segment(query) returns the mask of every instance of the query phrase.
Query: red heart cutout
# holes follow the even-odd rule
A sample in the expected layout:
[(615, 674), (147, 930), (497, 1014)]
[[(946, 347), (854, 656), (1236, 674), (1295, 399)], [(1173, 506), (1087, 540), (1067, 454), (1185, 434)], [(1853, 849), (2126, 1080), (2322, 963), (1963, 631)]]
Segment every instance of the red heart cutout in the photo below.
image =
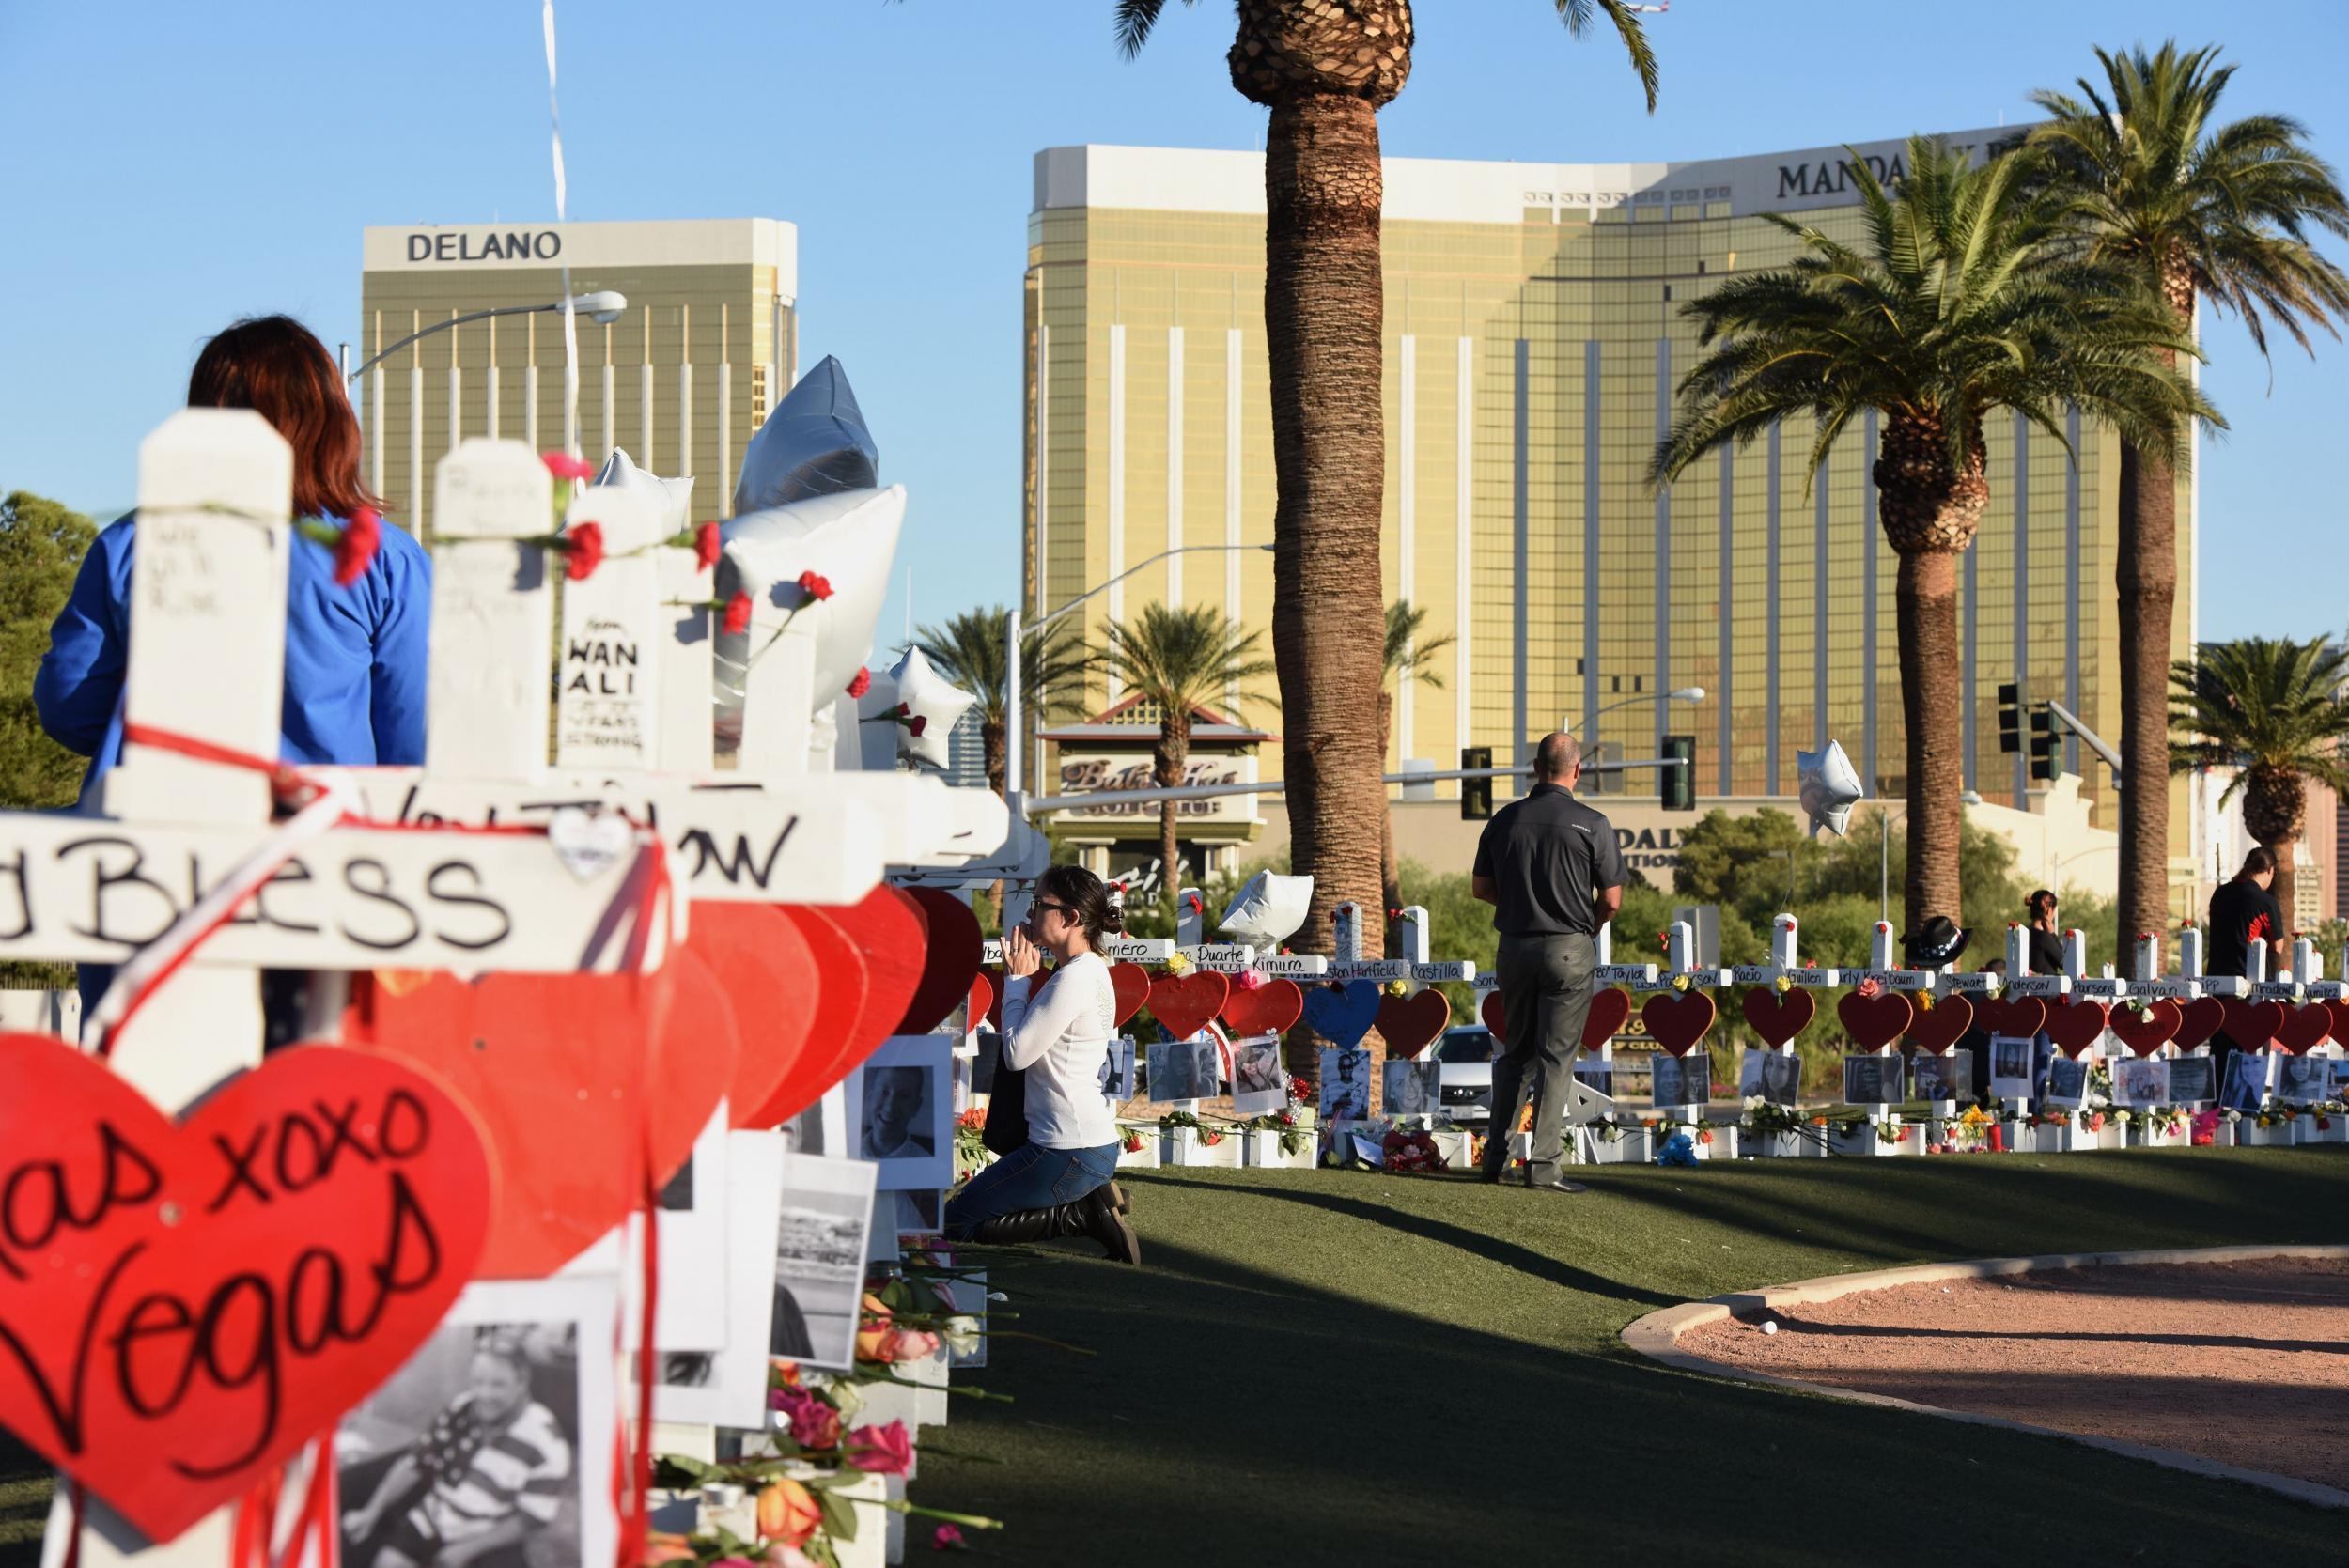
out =
[(1495, 989), (1486, 992), (1480, 1005), (1480, 1017), (1497, 1044), (1506, 1046), (1505, 1010), (1500, 990)]
[(1983, 1001), (1976, 1011), (1983, 1017), (1990, 1032), (2005, 1037), (2032, 1038), (2045, 1030), (2048, 1008), (2045, 999), (2033, 996), (2006, 996)]
[(919, 887), (902, 890), (925, 918), (926, 933), (918, 984), (904, 1014), (891, 1032), (901, 1036), (931, 1032), (969, 998), (972, 980), (981, 966), (984, 939), (977, 918), (966, 902), (944, 889)]
[(1450, 1003), (1441, 991), (1430, 988), (1404, 997), (1387, 997), (1379, 1002), (1377, 1026), (1391, 1057), (1416, 1057), (1445, 1032), (1451, 1021)]
[(691, 910), (690, 938), (684, 948), (703, 963), (727, 997), (739, 1002), (733, 1010), (738, 1047), (735, 1071), (727, 1092), (730, 1126), (748, 1129), (772, 1125), (755, 1120), (759, 1111), (779, 1088), (808, 1042), (817, 1013), (818, 982), (809, 947), (798, 927), (773, 906), (752, 903), (699, 901)]
[(2068, 1056), (2074, 1057), (2097, 1043), (2106, 1030), (2109, 1008), (2107, 1002), (2067, 997), (2061, 1003), (2049, 1008), (2046, 1031), (2052, 1042)]
[[(863, 989), (847, 1019), (816, 1036), (819, 1046), (829, 1038), (832, 1048), (811, 1051), (806, 1075), (794, 1075), (792, 1085), (797, 1101), (774, 1120), (786, 1120), (815, 1101), (880, 1047), (904, 1017), (922, 979), (926, 923), (921, 908), (900, 890), (883, 884), (856, 905), (794, 908), (791, 912), (808, 933), (811, 916), (833, 926), (839, 940), (831, 962), (838, 964), (841, 952), (851, 953), (863, 974)], [(827, 990), (832, 986), (832, 969), (821, 969)], [(823, 950), (811, 934), (811, 946)]]
[(1617, 986), (1597, 989), (1593, 995), (1582, 1033), (1582, 1049), (1595, 1051), (1604, 1047), (1627, 1022), (1630, 1011), (1629, 994)]
[(173, 1122), (96, 1059), (45, 1035), (0, 1034), (0, 1190), (7, 1193), (0, 1321), (9, 1354), (0, 1384), (0, 1424), (88, 1487), (153, 1541), (166, 1542), (255, 1485), (390, 1375), (430, 1336), (473, 1273), (496, 1201), (490, 1158), (466, 1109), (431, 1077), (392, 1059), (310, 1044), (277, 1051)]
[(2276, 1035), (2277, 1041), (2294, 1055), (2305, 1055), (2330, 1037), (2332, 1018), (2326, 1007), (2320, 1003), (2286, 1008), (2283, 1021)]
[(1229, 977), (1220, 972), (1201, 971), (1180, 976), (1160, 978), (1151, 984), (1148, 1000), (1152, 1014), (1175, 1040), (1187, 1039), (1201, 1031), (1222, 1011), (1229, 994)]
[(967, 1030), (975, 1030), (988, 1021), (993, 1014), (998, 996), (993, 971), (984, 969), (973, 977), (964, 1009)]
[(1952, 1049), (1973, 1025), (1973, 1007), (1969, 999), (1960, 993), (1938, 998), (1930, 1009), (1918, 1008), (1906, 1034), (1915, 1048), (1925, 1054), (1938, 1056)]
[(354, 991), (354, 1011), (345, 1037), (357, 1049), (400, 1059), (435, 1074), (470, 1109), (504, 1175), (503, 1199), (494, 1211), (477, 1271), (484, 1279), (530, 1279), (551, 1275), (612, 1229), (644, 1198), (633, 1170), (643, 1117), (648, 1117), (655, 1187), (681, 1167), (735, 1076), (732, 1011), (708, 969), (681, 946), (649, 976), (491, 973), (468, 982), (444, 973), (402, 995), (381, 984)]
[(1004, 969), (999, 965), (984, 966), (979, 976), (990, 986), (990, 1000), (984, 1013), (986, 1025), (1000, 1033), (1006, 976)]
[(1863, 1050), (1875, 1050), (1890, 1045), (1910, 1028), (1916, 1011), (1908, 998), (1901, 992), (1887, 990), (1867, 998), (1856, 991), (1845, 993), (1838, 1001), (1838, 1017), (1856, 1044)]
[(2330, 1017), (2331, 1022), (2329, 1032), (2333, 1040), (2349, 1042), (2349, 1000), (2335, 1000), (2323, 1002)]
[(1812, 1021), (1816, 1014), (1816, 999), (1810, 991), (1795, 987), (1781, 993), (1773, 986), (1757, 986), (1749, 988), (1741, 998), (1741, 1012), (1757, 1035), (1773, 1048), (1783, 1047)]
[(1651, 995), (1641, 1007), (1641, 1017), (1649, 1034), (1672, 1056), (1679, 1059), (1699, 1043), (1716, 1019), (1717, 1008), (1711, 995), (1693, 988), (1684, 993), (1661, 992)]
[(2229, 997), (2220, 1000), (2224, 1015), (2224, 1032), (2238, 1049), (2248, 1051), (2263, 1050), (2272, 1043), (2284, 1024), (2284, 1006), (2279, 1001), (2254, 1001), (2240, 998)]
[(2181, 1008), (2181, 1022), (2173, 1039), (2182, 1051), (2190, 1050), (2210, 1041), (2226, 1022), (2222, 999), (2203, 995), (2186, 1003)]
[(1115, 1024), (1121, 1028), (1150, 1001), (1152, 978), (1147, 970), (1139, 964), (1122, 961), (1111, 965), (1111, 975), (1115, 1001)]
[(817, 1011), (806, 1049), (801, 1052), (770, 1097), (755, 1112), (754, 1126), (773, 1127), (792, 1119), (818, 1099), (847, 1070), (833, 1068), (841, 1054), (836, 1044), (861, 1017), (867, 987), (863, 955), (848, 934), (820, 908), (782, 905), (774, 907), (796, 927), (811, 954), (810, 978), (817, 992)]
[(2108, 1014), (2108, 1026), (2137, 1056), (2147, 1057), (2157, 1051), (2177, 1033), (2184, 1020), (2184, 1012), (2174, 1001), (2165, 998), (2155, 1000), (2143, 1008), (2116, 1007)]
[(1302, 1017), (1303, 992), (1293, 980), (1275, 977), (1252, 989), (1232, 987), (1221, 1014), (1237, 1038), (1284, 1033)]

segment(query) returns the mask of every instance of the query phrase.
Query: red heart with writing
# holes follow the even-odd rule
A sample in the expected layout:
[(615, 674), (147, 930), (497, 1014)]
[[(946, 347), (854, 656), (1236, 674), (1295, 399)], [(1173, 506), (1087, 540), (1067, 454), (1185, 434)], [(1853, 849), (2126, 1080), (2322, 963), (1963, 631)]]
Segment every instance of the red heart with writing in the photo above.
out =
[(2139, 1057), (2150, 1057), (2176, 1035), (2184, 1021), (2184, 1012), (2174, 1001), (2157, 998), (2142, 1009), (2116, 1006), (2109, 1014), (2108, 1023), (2113, 1033)]
[(1222, 1011), (1229, 995), (1229, 977), (1220, 972), (1201, 971), (1181, 976), (1159, 978), (1151, 984), (1148, 1000), (1151, 1012), (1174, 1040), (1187, 1039), (1203, 1029)]
[(2181, 1022), (2172, 1039), (2181, 1050), (2190, 1050), (2210, 1042), (2226, 1021), (2222, 999), (2205, 995), (2186, 1002), (2180, 1007)]
[(1501, 992), (1496, 989), (1485, 992), (1480, 1006), (1480, 1018), (1497, 1044), (1506, 1046), (1506, 1028), (1505, 1010)]
[(2331, 1000), (2324, 1002), (2331, 1020), (2329, 1032), (2335, 1041), (2349, 1042), (2349, 1000)]
[(974, 1031), (988, 1020), (993, 1014), (998, 998), (995, 976), (992, 970), (984, 969), (973, 976), (964, 1008), (967, 1031)]
[(1990, 1033), (2015, 1038), (2033, 1038), (2045, 1029), (2048, 1007), (2044, 998), (2032, 996), (2007, 996), (1984, 1001), (1976, 1010), (1983, 1018)]
[(2283, 1020), (2276, 1034), (2276, 1040), (2294, 1055), (2305, 1055), (2330, 1037), (2332, 1017), (2323, 1003), (2316, 1003), (2286, 1008)]
[(1595, 991), (1583, 1028), (1581, 1045), (1584, 1050), (1595, 1050), (1604, 1047), (1627, 1022), (1630, 1012), (1630, 998), (1627, 992), (1618, 987), (1606, 987)]
[(1115, 1024), (1121, 1028), (1150, 1001), (1153, 978), (1143, 965), (1121, 961), (1111, 965), (1110, 973), (1115, 1002)]
[(972, 981), (981, 967), (984, 939), (978, 921), (967, 902), (943, 889), (918, 887), (902, 890), (924, 917), (926, 929), (917, 986), (904, 1014), (891, 1032), (899, 1035), (929, 1033), (969, 998)]
[(731, 1001), (738, 1049), (734, 1075), (727, 1091), (730, 1126), (754, 1129), (770, 1125), (756, 1119), (808, 1044), (817, 1013), (818, 983), (809, 947), (798, 927), (773, 906), (754, 903), (699, 901), (691, 911), (690, 937), (683, 948), (704, 964)]
[(474, 1271), (496, 1202), (491, 1159), (467, 1110), (430, 1076), (397, 1060), (317, 1045), (279, 1050), (173, 1122), (96, 1059), (44, 1035), (0, 1034), (0, 1191), (7, 1193), (0, 1234), (0, 1424), (86, 1486), (155, 1542), (168, 1542), (215, 1508), (238, 1498), (387, 1378), (430, 1336)]
[(1292, 980), (1275, 977), (1252, 989), (1235, 986), (1230, 990), (1221, 1014), (1237, 1037), (1244, 1037), (1285, 1033), (1302, 1017), (1303, 990)]
[(770, 1128), (790, 1120), (815, 1102), (846, 1073), (832, 1068), (839, 1055), (836, 1044), (861, 1017), (867, 986), (863, 955), (854, 939), (820, 908), (781, 905), (773, 907), (792, 924), (810, 952), (812, 967), (806, 978), (815, 990), (817, 1008), (807, 1049), (801, 1052), (756, 1114), (753, 1125)]
[(504, 1199), (494, 1212), (477, 1272), (485, 1279), (531, 1279), (552, 1274), (612, 1229), (645, 1198), (636, 1154), (648, 1133), (656, 1188), (683, 1164), (734, 1076), (736, 1049), (732, 1013), (717, 982), (692, 954), (681, 947), (647, 976), (490, 973), (468, 982), (444, 973), (404, 994), (385, 986), (355, 986), (345, 1038), (353, 1048), (397, 1057), (434, 1074), (470, 1109), (504, 1175)]
[(1748, 989), (1741, 998), (1741, 1010), (1748, 1023), (1763, 1040), (1774, 1048), (1785, 1046), (1815, 1018), (1817, 999), (1809, 991), (1796, 987), (1781, 993), (1775, 986), (1756, 986)]
[(1864, 1050), (1875, 1050), (1890, 1045), (1910, 1028), (1916, 1009), (1905, 994), (1888, 989), (1869, 998), (1855, 991), (1846, 993), (1838, 1000), (1838, 1017), (1855, 1043)]
[(1679, 1059), (1699, 1043), (1716, 1019), (1717, 1006), (1709, 994), (1693, 989), (1683, 993), (1660, 992), (1651, 995), (1641, 1007), (1641, 1018), (1650, 1036), (1670, 1055)]
[(1429, 987), (1406, 997), (1386, 997), (1379, 1004), (1376, 1025), (1392, 1057), (1416, 1057), (1449, 1027), (1451, 1017), (1449, 1001), (1440, 991)]
[(2070, 1057), (2076, 1057), (2100, 1040), (2107, 1027), (2108, 1004), (2098, 1001), (2069, 998), (2049, 1008), (2045, 1030), (2053, 1044)]
[(1972, 1026), (1974, 1010), (1970, 999), (1961, 994), (1952, 994), (1937, 999), (1931, 1008), (1917, 1008), (1906, 1036), (1918, 1050), (1929, 1055), (1941, 1055), (1952, 1049)]
[(2229, 996), (2220, 1000), (2224, 1015), (2223, 1031), (2237, 1048), (2247, 1051), (2263, 1050), (2272, 1043), (2283, 1026), (2285, 1009), (2279, 1001), (2257, 1001)]

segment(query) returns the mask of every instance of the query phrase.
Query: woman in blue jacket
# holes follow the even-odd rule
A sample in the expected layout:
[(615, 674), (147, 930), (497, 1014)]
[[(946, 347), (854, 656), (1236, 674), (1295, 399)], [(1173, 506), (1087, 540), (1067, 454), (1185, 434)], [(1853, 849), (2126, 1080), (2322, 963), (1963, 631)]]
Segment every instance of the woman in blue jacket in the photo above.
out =
[[(347, 586), (337, 583), (337, 551), (295, 532), (289, 563), (280, 758), (298, 765), (411, 765), (423, 763), (431, 569), (423, 548), (396, 525), (381, 523), (377, 547)], [(190, 377), (189, 406), (250, 409), (264, 416), (293, 448), (293, 516), (322, 519), (347, 529), (365, 513), (362, 532), (371, 531), (381, 505), (360, 482), (361, 432), (334, 362), (319, 340), (290, 317), (272, 316), (235, 322), (205, 346)], [(86, 811), (98, 809), (100, 781), (120, 760), (136, 513), (103, 529), (87, 553), (36, 679), (35, 695), (43, 726), (57, 742), (91, 759), (81, 794)], [(86, 966), (85, 998), (93, 1001), (103, 982)]]

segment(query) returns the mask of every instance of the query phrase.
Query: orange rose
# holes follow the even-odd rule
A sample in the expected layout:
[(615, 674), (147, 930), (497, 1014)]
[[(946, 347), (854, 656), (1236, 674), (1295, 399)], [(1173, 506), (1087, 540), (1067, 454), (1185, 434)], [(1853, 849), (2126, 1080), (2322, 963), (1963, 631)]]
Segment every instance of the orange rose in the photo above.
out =
[(647, 1537), (643, 1563), (645, 1568), (655, 1568), (659, 1565), (679, 1560), (692, 1561), (696, 1555), (686, 1537), (673, 1533), (650, 1532)]
[(891, 1358), (883, 1352), (884, 1342), (891, 1329), (892, 1311), (875, 1296), (868, 1294), (863, 1297), (862, 1308), (863, 1317), (856, 1342), (856, 1359), (866, 1361), (881, 1361)]
[(813, 1494), (802, 1483), (787, 1479), (777, 1479), (758, 1494), (756, 1512), (757, 1529), (762, 1542), (779, 1541), (793, 1547), (801, 1545), (813, 1535), (821, 1523), (822, 1512)]

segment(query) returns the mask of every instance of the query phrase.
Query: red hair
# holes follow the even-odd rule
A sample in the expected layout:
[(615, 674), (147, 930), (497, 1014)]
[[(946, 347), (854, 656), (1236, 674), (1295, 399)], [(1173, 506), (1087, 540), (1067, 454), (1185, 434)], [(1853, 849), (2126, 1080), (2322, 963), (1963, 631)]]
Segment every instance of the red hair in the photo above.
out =
[(382, 504), (360, 480), (361, 431), (335, 364), (320, 340), (292, 318), (274, 315), (237, 320), (205, 345), (191, 373), (188, 406), (247, 409), (261, 414), (293, 448), (292, 508), (296, 516), (334, 516), (348, 520), (364, 506), (381, 511)]

